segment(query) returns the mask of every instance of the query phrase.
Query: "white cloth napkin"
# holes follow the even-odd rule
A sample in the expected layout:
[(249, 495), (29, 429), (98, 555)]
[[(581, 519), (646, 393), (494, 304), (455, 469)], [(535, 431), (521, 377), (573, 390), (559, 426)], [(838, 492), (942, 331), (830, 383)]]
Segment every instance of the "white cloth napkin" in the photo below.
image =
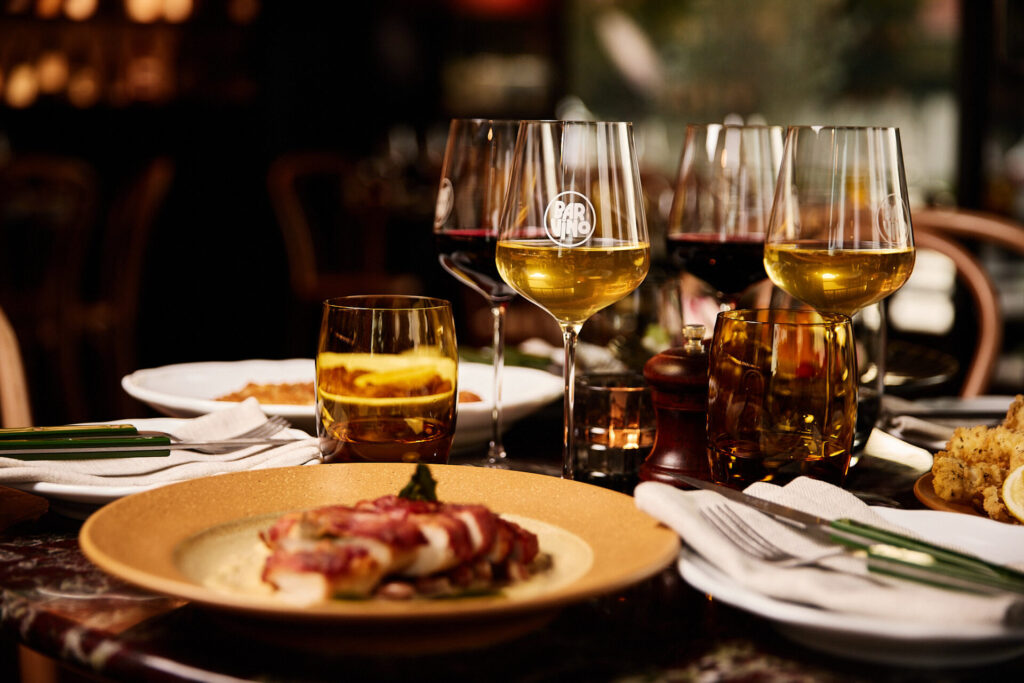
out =
[[(982, 596), (933, 588), (917, 583), (868, 573), (865, 560), (847, 554), (831, 555), (836, 546), (817, 542), (750, 507), (730, 501), (711, 491), (685, 491), (657, 482), (643, 482), (635, 489), (636, 506), (676, 531), (690, 548), (741, 586), (773, 598), (839, 612), (896, 619), (905, 621), (1024, 626), (1024, 598), (1010, 595)], [(830, 519), (849, 518), (920, 538), (917, 534), (891, 524), (846, 490), (802, 476), (784, 487), (761, 482), (746, 488), (747, 493)], [(779, 547), (809, 561), (829, 555), (810, 566), (786, 567), (753, 558), (736, 547), (700, 515), (701, 507), (724, 503)], [(949, 547), (943, 539), (923, 539)]]
[[(322, 460), (316, 439), (299, 430), (288, 429), (275, 434), (272, 438), (295, 438), (296, 442), (273, 447), (255, 446), (221, 454), (206, 454), (188, 450), (172, 450), (170, 456), (93, 459), (27, 461), (0, 457), (0, 484), (46, 483), (85, 486), (146, 487), (228, 472), (310, 464)], [(152, 430), (167, 432), (183, 440), (200, 441), (230, 438), (255, 428), (267, 419), (255, 399), (248, 399), (236, 406), (191, 419), (159, 418), (126, 420), (142, 431)]]

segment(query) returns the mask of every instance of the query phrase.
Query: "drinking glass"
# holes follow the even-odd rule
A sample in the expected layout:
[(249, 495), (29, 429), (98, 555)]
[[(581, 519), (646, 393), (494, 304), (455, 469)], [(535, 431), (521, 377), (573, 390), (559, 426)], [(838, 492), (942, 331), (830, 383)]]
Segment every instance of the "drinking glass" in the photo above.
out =
[(784, 129), (778, 126), (736, 125), (687, 125), (685, 138), (667, 230), (668, 251), (674, 265), (704, 281), (717, 291), (717, 297), (723, 308), (735, 308), (742, 293), (749, 287), (767, 277), (764, 268), (764, 243), (783, 149)]
[(847, 315), (821, 314), (811, 310), (764, 309), (723, 311), (718, 315), (709, 353), (708, 456), (713, 480), (740, 489), (758, 480), (785, 483), (798, 476), (809, 476), (841, 486), (849, 468), (857, 403), (856, 364), (851, 320)]
[(326, 300), (324, 304), (316, 361), (317, 431), (321, 451), (326, 462), (404, 462), (447, 463), (455, 426), (457, 394), (457, 343), (450, 303), (440, 299), (406, 296), (354, 296)]
[(501, 395), (504, 360), (504, 321), (509, 301), (515, 296), (515, 291), (502, 280), (496, 269), (495, 256), (500, 211), (504, 201), (518, 127), (518, 120), (452, 119), (450, 126), (437, 197), (434, 225), (435, 246), (441, 266), (454, 277), (479, 293), (488, 301), (493, 319), (492, 429), (486, 464), (497, 465), (507, 456), (502, 441)]
[(522, 121), (519, 128), (508, 192), (502, 213), (495, 260), (501, 277), (517, 292), (549, 313), (562, 329), (565, 355), (564, 374), (563, 478), (574, 478), (573, 439), (573, 416), (576, 339), (585, 321), (598, 311), (630, 294), (644, 280), (649, 267), (650, 249), (631, 123), (622, 122)]
[[(910, 211), (898, 128), (886, 127), (841, 127), (803, 126), (788, 129), (764, 254), (765, 268), (774, 285), (821, 313), (838, 313), (851, 316), (897, 291), (909, 278), (915, 259)], [(858, 443), (865, 441), (878, 416), (882, 383), (875, 372), (876, 382), (863, 386), (858, 417)]]

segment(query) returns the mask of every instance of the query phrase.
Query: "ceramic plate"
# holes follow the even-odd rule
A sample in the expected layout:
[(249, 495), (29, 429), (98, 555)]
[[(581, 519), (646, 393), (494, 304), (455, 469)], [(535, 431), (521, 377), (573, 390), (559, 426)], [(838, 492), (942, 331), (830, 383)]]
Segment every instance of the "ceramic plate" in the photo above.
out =
[[(234, 404), (213, 400), (219, 396), (239, 390), (249, 383), (277, 383), (312, 382), (314, 375), (314, 361), (310, 359), (290, 359), (286, 360), (251, 360), (228, 362), (205, 362), (178, 364), (136, 371), (122, 378), (122, 386), (128, 394), (163, 414), (175, 417), (193, 417), (227, 407)], [(492, 367), (484, 364), (461, 362), (459, 366), (459, 389), (472, 391), (482, 397), (484, 401), (459, 404), (457, 426), (453, 449), (465, 449), (487, 443), (490, 437)], [(513, 423), (563, 394), (563, 380), (558, 376), (533, 368), (506, 367), (503, 377), (503, 424), (506, 428)], [(262, 405), (264, 413), (286, 417), (295, 426), (310, 433), (314, 432), (314, 409), (310, 406), (280, 405)]]
[[(370, 634), (374, 642), (407, 628), (419, 638), (454, 627), (458, 631), (447, 644), (484, 634), (478, 620), (507, 627), (507, 618), (528, 621), (553, 614), (560, 606), (620, 589), (651, 576), (671, 563), (678, 553), (679, 537), (636, 508), (630, 496), (577, 482), (523, 472), (459, 466), (430, 466), (443, 501), (487, 504), (494, 511), (539, 529), (542, 549), (552, 553), (556, 567), (563, 561), (567, 574), (535, 593), (484, 596), (451, 600), (382, 601), (338, 601), (302, 608), (285, 603), (270, 594), (247, 594), (221, 588), (206, 581), (211, 568), (238, 562), (236, 548), (258, 546), (257, 528), (287, 511), (372, 498), (399, 491), (415, 468), (406, 464), (340, 464), (236, 473), (170, 485), (117, 500), (92, 515), (81, 528), (80, 545), (88, 558), (108, 573), (146, 589), (190, 600), (218, 611), (278, 622), (313, 624), (321, 632), (325, 623), (347, 627), (341, 639), (348, 642)], [(248, 536), (240, 542), (239, 531)]]
[(987, 518), (971, 506), (966, 504), (946, 501), (935, 492), (933, 482), (934, 478), (932, 473), (928, 472), (915, 481), (914, 490), (915, 497), (924, 505), (932, 510), (958, 513)]
[[(722, 601), (769, 619), (787, 636), (808, 647), (843, 657), (903, 666), (972, 666), (1003, 660), (1024, 654), (1024, 629), (981, 625), (913, 622), (839, 613), (774, 599), (741, 586), (697, 555), (686, 549), (679, 563), (681, 573), (688, 583)], [(940, 529), (965, 549), (995, 562), (1024, 564), (1024, 527), (1000, 524), (984, 518), (927, 510), (902, 510), (874, 507), (875, 511), (894, 523), (926, 535)]]

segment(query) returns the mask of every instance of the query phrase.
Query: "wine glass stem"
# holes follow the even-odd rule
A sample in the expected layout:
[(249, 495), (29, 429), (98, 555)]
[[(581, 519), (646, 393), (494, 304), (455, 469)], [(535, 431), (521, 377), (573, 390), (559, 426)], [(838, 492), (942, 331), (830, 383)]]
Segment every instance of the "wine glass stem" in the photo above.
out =
[(490, 464), (495, 464), (500, 462), (507, 456), (502, 441), (502, 380), (504, 364), (504, 323), (508, 302), (492, 302), (491, 311), (493, 318), (493, 359), (492, 424), (492, 437), (489, 445), (488, 458)]
[(575, 378), (575, 354), (577, 338), (581, 324), (559, 324), (562, 328), (565, 354), (564, 363), (564, 372), (565, 388), (564, 393), (563, 458), (562, 479), (574, 479), (574, 400)]

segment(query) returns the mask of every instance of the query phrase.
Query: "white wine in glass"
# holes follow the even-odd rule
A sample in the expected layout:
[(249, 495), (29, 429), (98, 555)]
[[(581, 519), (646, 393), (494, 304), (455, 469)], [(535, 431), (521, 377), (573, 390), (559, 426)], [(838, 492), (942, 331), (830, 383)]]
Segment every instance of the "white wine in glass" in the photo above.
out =
[(520, 123), (509, 186), (501, 220), (495, 261), (502, 278), (520, 295), (549, 312), (562, 329), (565, 351), (564, 374), (565, 380), (562, 477), (572, 479), (574, 474), (573, 421), (576, 340), (584, 322), (601, 309), (625, 297), (642, 283), (649, 269), (650, 248), (631, 124), (623, 122), (525, 121)]
[[(898, 128), (882, 127), (841, 127), (801, 126), (788, 129), (764, 254), (765, 269), (774, 285), (821, 313), (841, 313), (851, 317), (863, 308), (881, 301), (896, 291), (909, 279), (915, 260), (912, 225)], [(878, 358), (872, 386), (861, 385), (855, 448), (863, 444), (878, 416), (884, 383), (884, 359)]]

